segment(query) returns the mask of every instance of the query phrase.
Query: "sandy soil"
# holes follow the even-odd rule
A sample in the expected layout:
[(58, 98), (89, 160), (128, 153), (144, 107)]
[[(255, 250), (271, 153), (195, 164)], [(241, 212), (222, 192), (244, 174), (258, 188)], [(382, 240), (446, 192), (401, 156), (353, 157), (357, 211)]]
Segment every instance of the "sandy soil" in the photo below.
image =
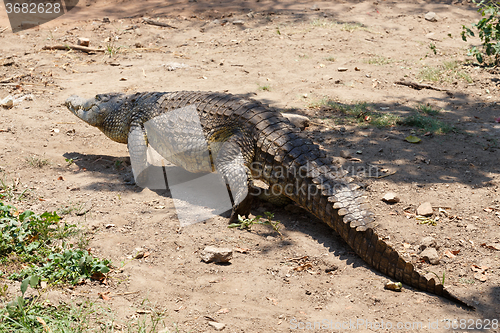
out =
[[(145, 299), (168, 312), (167, 325), (173, 332), (175, 323), (181, 333), (214, 331), (207, 321), (224, 322), (226, 332), (288, 332), (305, 322), (320, 321), (333, 326), (318, 331), (338, 332), (355, 329), (334, 327), (336, 323), (361, 320), (392, 325), (393, 329), (361, 326), (357, 331), (446, 331), (447, 319), (500, 319), (500, 252), (488, 244), (500, 243), (500, 169), (499, 156), (500, 124), (494, 121), (500, 116), (498, 71), (467, 65), (457, 68), (470, 82), (453, 74), (442, 74), (441, 82), (421, 82), (450, 91), (418, 90), (393, 83), (402, 79), (419, 82), (419, 73), (427, 67), (443, 66), (450, 61), (464, 63), (467, 45), (460, 37), (461, 25), (478, 21), (479, 15), (470, 4), (460, 1), (290, 1), (220, 1), (209, 4), (204, 1), (94, 1), (82, 1), (71, 13), (38, 28), (12, 34), (9, 29), (0, 33), (0, 99), (10, 95), (33, 94), (34, 100), (24, 100), (10, 109), (0, 109), (0, 166), (2, 179), (19, 193), (29, 188), (26, 199), (14, 202), (19, 208), (40, 211), (66, 209), (65, 221), (81, 223), (92, 235), (91, 246), (93, 254), (111, 259), (118, 268), (110, 276), (108, 285), (93, 282), (73, 289), (57, 289), (48, 294), (56, 301), (86, 297), (115, 311), (118, 325), (133, 317)], [(171, 198), (165, 191), (151, 191), (126, 184), (130, 171), (127, 147), (113, 142), (69, 113), (61, 103), (70, 95), (90, 96), (105, 92), (168, 91), (197, 90), (223, 91), (254, 98), (275, 107), (310, 116), (314, 124), (305, 131), (348, 168), (375, 166), (386, 171), (384, 178), (362, 178), (379, 224), (378, 230), (396, 249), (415, 262), (420, 269), (446, 275), (445, 285), (477, 307), (477, 311), (469, 312), (444, 299), (409, 288), (398, 294), (383, 288), (386, 277), (369, 268), (350, 248), (323, 223), (301, 210), (272, 207), (266, 203), (254, 208), (254, 216), (271, 210), (282, 223), (283, 239), (264, 225), (248, 231), (227, 228), (227, 218), (219, 217), (180, 229)], [(427, 104), (441, 110), (439, 118), (458, 128), (456, 133), (426, 136), (416, 131), (422, 142), (414, 145), (403, 140), (413, 129), (402, 127), (380, 129), (339, 123), (339, 114), (327, 108), (310, 108), (324, 98), (344, 103), (368, 102), (373, 110), (403, 116), (418, 105)], [(201, 263), (200, 250), (209, 245), (238, 249), (229, 266)], [(46, 45), (76, 44), (78, 36), (90, 38), (90, 46), (109, 50), (92, 54), (75, 51), (41, 50)], [(441, 262), (433, 266), (418, 259), (422, 237), (433, 236)], [(439, 220), (435, 226), (419, 223), (413, 214), (420, 203), (430, 201)], [(387, 191), (395, 191), (402, 201), (391, 206), (380, 200)], [(143, 16), (173, 25), (176, 29), (144, 24)], [(26, 159), (33, 158), (50, 162), (41, 168), (33, 167)], [(422, 323), (422, 327), (398, 329), (396, 323)], [(437, 13), (437, 22), (426, 21), (423, 16), (430, 11)], [(0, 5), (0, 27), (8, 27), (8, 21)], [(339, 157), (342, 150), (349, 150), (355, 159), (346, 160)], [(139, 250), (150, 253), (145, 259), (131, 259)], [(83, 217), (75, 214), (81, 205), (88, 211)], [(103, 300), (98, 294), (108, 291), (109, 300)], [(296, 268), (311, 263), (305, 271)]]

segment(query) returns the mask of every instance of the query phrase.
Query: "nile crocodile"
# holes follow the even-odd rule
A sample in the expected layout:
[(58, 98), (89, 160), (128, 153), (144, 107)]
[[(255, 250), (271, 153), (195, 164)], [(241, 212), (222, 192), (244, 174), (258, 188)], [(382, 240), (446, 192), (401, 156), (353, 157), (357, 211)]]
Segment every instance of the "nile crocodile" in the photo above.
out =
[[(95, 126), (111, 139), (120, 143), (127, 143), (133, 168), (141, 170), (141, 166), (134, 166), (134, 160), (144, 159), (148, 145), (144, 123), (156, 117), (190, 105), (195, 110), (210, 152), (210, 165), (201, 166), (194, 155), (177, 156), (174, 163), (190, 171), (212, 171), (216, 169), (229, 183), (238, 177), (238, 181), (247, 181), (248, 191), (244, 193), (245, 197), (235, 201), (232, 217), (239, 215), (248, 215), (255, 190), (251, 181), (258, 178), (274, 188), (281, 189), (281, 193), (323, 221), (336, 231), (363, 260), (375, 269), (390, 277), (415, 288), (447, 298), (467, 307), (472, 307), (450, 293), (441, 283), (418, 272), (412, 263), (407, 261), (395, 250), (377, 235), (373, 216), (362, 190), (326, 158), (325, 153), (278, 112), (259, 102), (242, 98), (229, 94), (206, 92), (182, 92), (152, 92), (129, 95), (117, 93), (104, 94), (88, 99), (72, 96), (65, 103), (69, 110), (90, 125)], [(193, 145), (193, 139), (186, 135), (186, 145)], [(242, 173), (247, 176), (246, 180), (239, 179)]]

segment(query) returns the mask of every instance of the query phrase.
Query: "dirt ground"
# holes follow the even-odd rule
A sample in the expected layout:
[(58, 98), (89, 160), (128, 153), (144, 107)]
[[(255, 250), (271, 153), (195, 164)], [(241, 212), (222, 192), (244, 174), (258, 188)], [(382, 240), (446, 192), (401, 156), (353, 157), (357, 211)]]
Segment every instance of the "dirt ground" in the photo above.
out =
[[(244, 1), (118, 1), (81, 1), (73, 11), (40, 27), (12, 34), (10, 28), (0, 33), (0, 100), (9, 95), (33, 94), (33, 100), (26, 99), (10, 109), (0, 108), (0, 166), (2, 179), (19, 193), (27, 189), (25, 200), (12, 202), (18, 207), (39, 212), (65, 209), (64, 221), (80, 223), (92, 233), (91, 248), (94, 255), (111, 259), (117, 268), (106, 285), (93, 282), (73, 289), (59, 288), (47, 294), (54, 301), (87, 298), (113, 310), (117, 329), (135, 315), (145, 299), (167, 312), (167, 329), (182, 332), (214, 332), (208, 321), (225, 323), (224, 332), (294, 332), (310, 322), (321, 321), (323, 326), (312, 331), (342, 332), (354, 329), (363, 332), (452, 331), (449, 320), (500, 320), (500, 230), (500, 122), (499, 71), (465, 64), (467, 44), (460, 39), (461, 25), (476, 22), (480, 16), (471, 4), (461, 1)], [(277, 208), (262, 203), (251, 212), (255, 215), (271, 210), (282, 223), (283, 240), (271, 229), (259, 225), (250, 231), (227, 228), (227, 218), (218, 217), (180, 229), (172, 200), (165, 191), (153, 191), (126, 184), (131, 172), (126, 145), (115, 143), (68, 112), (62, 102), (72, 94), (89, 97), (101, 92), (208, 90), (238, 94), (311, 117), (313, 124), (305, 131), (346, 168), (376, 166), (385, 171), (383, 178), (362, 178), (379, 224), (377, 231), (422, 270), (445, 276), (445, 285), (477, 308), (473, 313), (442, 298), (407, 287), (400, 293), (384, 290), (386, 277), (368, 267), (346, 244), (323, 223), (302, 210)], [(339, 123), (338, 114), (327, 108), (310, 108), (325, 98), (345, 104), (368, 102), (373, 111), (404, 116), (421, 104), (440, 110), (439, 119), (455, 126), (457, 131), (442, 135), (414, 132), (423, 140), (417, 145), (402, 140), (413, 132), (410, 127), (375, 128)], [(460, 64), (455, 72), (441, 72), (440, 82), (422, 82), (448, 91), (412, 88), (394, 83), (400, 80), (419, 82), (422, 70), (444, 66), (453, 60)], [(207, 264), (200, 261), (200, 252), (207, 244), (236, 249), (230, 265)], [(41, 50), (45, 46), (76, 44), (78, 36), (90, 38), (90, 46), (107, 50), (93, 54), (63, 50)], [(420, 247), (424, 236), (433, 236), (440, 259), (438, 266), (419, 260)], [(428, 200), (439, 218), (436, 225), (422, 224), (415, 218), (415, 208)], [(391, 206), (380, 200), (387, 191), (396, 192), (402, 201)], [(143, 16), (166, 23), (177, 29), (143, 23)], [(9, 24), (2, 4), (0, 8), (0, 31)], [(426, 21), (424, 15), (431, 11), (437, 13), (437, 22)], [(468, 323), (455, 331), (472, 331), (478, 326)], [(353, 159), (339, 158), (341, 150), (349, 150)], [(148, 252), (144, 259), (132, 259), (138, 251)], [(358, 327), (337, 325), (350, 322), (366, 323)], [(32, 166), (45, 159), (50, 164), (40, 167)], [(81, 217), (75, 214), (82, 206), (87, 213)], [(109, 291), (107, 301), (98, 296)]]

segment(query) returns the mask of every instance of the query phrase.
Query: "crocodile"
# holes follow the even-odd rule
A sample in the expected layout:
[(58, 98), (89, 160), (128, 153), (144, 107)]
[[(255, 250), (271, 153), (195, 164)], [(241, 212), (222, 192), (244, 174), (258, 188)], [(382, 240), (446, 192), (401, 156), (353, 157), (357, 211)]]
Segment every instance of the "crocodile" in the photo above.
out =
[[(201, 166), (199, 160), (191, 154), (176, 156), (176, 164), (192, 172), (216, 170), (223, 175), (228, 184), (235, 181), (244, 182), (249, 190), (233, 194), (234, 203), (231, 218), (240, 215), (248, 216), (256, 190), (253, 181), (259, 179), (278, 192), (275, 194), (285, 196), (323, 221), (340, 235), (343, 239), (367, 264), (383, 274), (414, 288), (444, 297), (468, 309), (475, 308), (451, 293), (440, 281), (419, 272), (411, 262), (407, 261), (389, 244), (377, 235), (375, 218), (364, 194), (364, 190), (327, 158), (324, 150), (314, 143), (279, 112), (260, 102), (225, 93), (180, 91), (175, 92), (149, 92), (126, 95), (121, 93), (100, 94), (88, 99), (73, 95), (66, 100), (65, 104), (69, 110), (79, 118), (102, 131), (105, 135), (116, 142), (128, 144), (133, 170), (144, 168), (133, 163), (137, 160), (144, 160), (149, 143), (144, 124), (156, 117), (190, 106), (195, 110), (210, 152), (210, 165)], [(186, 137), (186, 145), (193, 146), (193, 139)], [(134, 177), (141, 178), (135, 171)], [(241, 179), (243, 173), (247, 178)]]

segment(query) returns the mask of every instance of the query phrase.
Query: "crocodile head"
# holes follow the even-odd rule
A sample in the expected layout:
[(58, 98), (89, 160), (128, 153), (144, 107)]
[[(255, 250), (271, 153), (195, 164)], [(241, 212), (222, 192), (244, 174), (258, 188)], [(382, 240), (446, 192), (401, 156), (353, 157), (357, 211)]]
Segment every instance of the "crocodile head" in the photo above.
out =
[(118, 111), (122, 103), (123, 94), (119, 93), (114, 93), (110, 94), (103, 94), (97, 95), (93, 98), (87, 99), (74, 95), (70, 96), (65, 102), (65, 106), (74, 114), (79, 118), (91, 125), (100, 128), (104, 127), (106, 119), (108, 118)]

